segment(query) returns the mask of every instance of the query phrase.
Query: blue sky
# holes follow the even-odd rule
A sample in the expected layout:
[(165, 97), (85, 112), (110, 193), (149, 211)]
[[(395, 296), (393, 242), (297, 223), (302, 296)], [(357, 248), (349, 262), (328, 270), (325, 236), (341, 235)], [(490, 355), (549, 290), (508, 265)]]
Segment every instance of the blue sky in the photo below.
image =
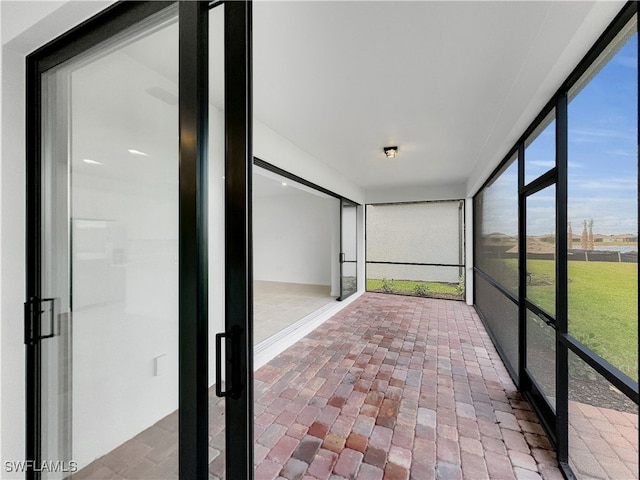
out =
[[(612, 234), (637, 232), (637, 145), (638, 141), (637, 54), (638, 35), (635, 34), (569, 104), (569, 197), (568, 214), (574, 233), (581, 233), (583, 219), (594, 219), (594, 233)], [(492, 187), (484, 203), (491, 213), (490, 225), (486, 225), (485, 233), (498, 231), (512, 235), (516, 233), (517, 199), (513, 185), (517, 180), (516, 168), (510, 168)], [(555, 158), (555, 122), (551, 122), (526, 150), (526, 182), (530, 181), (554, 166)], [(555, 219), (554, 206), (555, 189), (544, 189), (528, 200), (528, 233), (534, 235), (552, 233)]]

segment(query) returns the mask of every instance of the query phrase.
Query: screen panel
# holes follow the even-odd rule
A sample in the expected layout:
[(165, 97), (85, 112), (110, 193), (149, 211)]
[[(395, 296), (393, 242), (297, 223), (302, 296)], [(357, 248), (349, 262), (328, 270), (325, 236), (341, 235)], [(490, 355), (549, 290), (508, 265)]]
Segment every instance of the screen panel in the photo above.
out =
[(461, 254), (462, 228), (460, 216), (463, 201), (445, 201), (443, 202), (433, 202), (375, 205), (367, 205), (367, 261), (399, 262), (433, 264), (463, 264)]
[(464, 200), (449, 201), (369, 205), (366, 210), (367, 218), (366, 226), (367, 256), (367, 291), (458, 299), (464, 299)]
[(503, 360), (512, 368), (512, 374), (517, 375), (519, 364), (519, 349), (518, 340), (519, 336), (518, 315), (518, 306), (496, 288), (480, 276), (476, 274), (475, 278), (476, 292), (476, 305), (484, 320), (503, 354)]
[(568, 274), (568, 331), (575, 338), (636, 381), (638, 377), (638, 157), (637, 149), (638, 129), (638, 45), (637, 22), (634, 18), (569, 93), (568, 118)]
[(476, 248), (475, 265), (506, 289), (516, 296), (518, 292), (518, 162), (516, 157), (512, 157), (496, 178), (475, 197), (474, 203), (475, 225), (475, 240)]

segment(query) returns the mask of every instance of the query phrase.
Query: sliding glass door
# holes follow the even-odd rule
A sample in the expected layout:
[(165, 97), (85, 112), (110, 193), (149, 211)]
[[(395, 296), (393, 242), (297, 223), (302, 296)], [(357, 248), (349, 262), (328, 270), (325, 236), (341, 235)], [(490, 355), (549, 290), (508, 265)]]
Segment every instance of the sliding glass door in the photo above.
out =
[[(209, 2), (126, 2), (116, 5), (28, 57), (28, 280), (25, 310), (25, 341), (27, 352), (27, 478), (57, 479), (72, 478), (242, 478), (251, 476), (251, 298), (249, 174), (252, 165), (250, 125), (250, 3), (217, 4), (209, 11)], [(213, 283), (210, 296), (207, 278), (211, 270), (225, 280)], [(209, 295), (214, 313), (209, 322)], [(208, 175), (210, 164), (218, 180)]]
[[(147, 463), (136, 458), (117, 466), (99, 458), (116, 449), (131, 453), (140, 443), (153, 451), (161, 444), (167, 449), (163, 456), (153, 455), (146, 459), (156, 475), (175, 476), (178, 468), (177, 408), (178, 404), (178, 107), (177, 103), (178, 39), (177, 7), (168, 7), (146, 17), (110, 40), (99, 44), (41, 73), (42, 117), (39, 272), (38, 293), (29, 299), (27, 344), (37, 350), (36, 363), (30, 373), (36, 376), (35, 459), (64, 461), (55, 468), (39, 464), (42, 478), (63, 478), (73, 472), (77, 478), (116, 474), (127, 477)], [(153, 53), (159, 45), (164, 52), (161, 63)]]
[(341, 203), (341, 242), (340, 265), (340, 296), (339, 300), (343, 300), (352, 294), (356, 292), (358, 287), (357, 282), (357, 205), (342, 198)]

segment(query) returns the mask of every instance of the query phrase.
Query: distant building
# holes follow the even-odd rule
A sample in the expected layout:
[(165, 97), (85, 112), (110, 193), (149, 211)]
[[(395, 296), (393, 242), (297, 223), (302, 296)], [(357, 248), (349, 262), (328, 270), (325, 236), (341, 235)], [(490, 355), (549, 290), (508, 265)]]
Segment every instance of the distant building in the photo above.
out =
[(568, 222), (568, 227), (567, 244), (567, 248), (568, 250), (572, 250), (573, 248), (573, 235), (571, 222)]

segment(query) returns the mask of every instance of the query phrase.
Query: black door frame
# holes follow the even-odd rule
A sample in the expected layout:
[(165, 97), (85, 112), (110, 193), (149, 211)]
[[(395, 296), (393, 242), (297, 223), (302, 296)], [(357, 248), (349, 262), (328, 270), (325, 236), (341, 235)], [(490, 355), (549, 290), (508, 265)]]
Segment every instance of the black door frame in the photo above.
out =
[[(179, 290), (179, 470), (181, 479), (208, 479), (208, 380), (207, 187), (208, 73), (208, 9), (221, 3), (187, 1), (179, 3)], [(227, 443), (225, 448), (229, 478), (253, 478), (253, 420), (251, 296), (252, 272), (250, 244), (251, 234), (251, 196), (250, 177), (252, 161), (251, 149), (251, 1), (225, 3), (226, 195), (226, 329), (233, 334), (235, 348), (228, 349), (227, 378), (233, 381), (226, 400)], [(39, 304), (41, 300), (42, 244), (41, 148), (42, 74), (52, 68), (175, 3), (170, 1), (128, 2), (122, 0), (28, 55), (26, 61), (26, 284), (25, 326), (36, 311), (34, 325), (38, 325)], [(39, 479), (41, 474), (36, 467), (42, 460), (39, 446), (41, 433), (40, 344), (31, 331), (25, 328), (26, 359), (26, 441), (27, 479)]]
[(179, 478), (199, 479), (208, 477), (208, 465), (201, 459), (208, 456), (208, 280), (207, 192), (208, 94), (208, 5), (201, 2), (179, 2), (179, 245), (179, 423)]
[[(227, 338), (226, 361), (227, 396), (226, 407), (226, 459), (227, 479), (253, 479), (253, 272), (252, 249), (252, 168), (253, 164), (252, 141), (252, 7), (251, 2), (230, 1), (225, 3), (225, 200), (225, 324)], [(206, 451), (200, 461), (208, 461), (208, 452)]]

